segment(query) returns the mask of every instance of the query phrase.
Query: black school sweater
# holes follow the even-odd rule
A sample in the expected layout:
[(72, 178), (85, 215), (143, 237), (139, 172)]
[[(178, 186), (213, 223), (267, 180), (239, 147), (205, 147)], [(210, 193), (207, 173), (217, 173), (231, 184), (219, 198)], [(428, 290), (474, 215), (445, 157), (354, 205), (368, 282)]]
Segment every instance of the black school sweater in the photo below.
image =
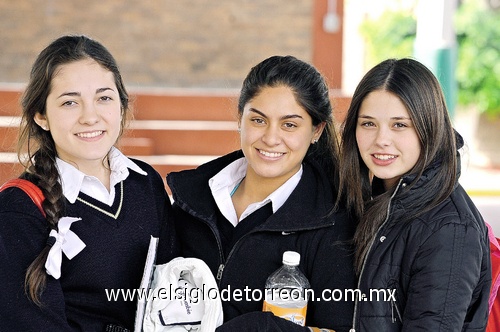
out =
[[(139, 161), (133, 160), (149, 174), (145, 176), (131, 171), (127, 179), (116, 185), (116, 196), (112, 207), (81, 193), (74, 204), (67, 203), (67, 216), (83, 219), (72, 224), (71, 229), (87, 246), (70, 261), (63, 253), (61, 278), (57, 280), (48, 275), (46, 288), (41, 297), (44, 305), (40, 308), (28, 300), (23, 288), (26, 269), (44, 247), (50, 230), (46, 221), (28, 196), (15, 187), (0, 193), (0, 284), (2, 288), (0, 295), (0, 331), (103, 331), (109, 323), (133, 329), (137, 299), (126, 300), (121, 296), (115, 299), (108, 299), (106, 290), (134, 290), (140, 285), (150, 237), (162, 237), (163, 242), (169, 242), (174, 233), (169, 233), (172, 228), (167, 223), (171, 207), (162, 179), (152, 167)], [(173, 246), (166, 246), (170, 250), (163, 250), (161, 260), (165, 261), (171, 258)]]

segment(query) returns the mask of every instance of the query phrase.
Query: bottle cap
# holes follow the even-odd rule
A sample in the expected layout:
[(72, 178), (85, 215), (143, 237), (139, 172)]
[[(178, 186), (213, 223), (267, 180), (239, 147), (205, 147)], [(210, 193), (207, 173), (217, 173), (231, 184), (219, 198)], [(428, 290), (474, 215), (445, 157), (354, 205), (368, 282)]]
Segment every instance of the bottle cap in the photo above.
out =
[(300, 259), (300, 254), (294, 251), (285, 251), (283, 254), (283, 261), (282, 259), (283, 264), (289, 265), (291, 266), (295, 266), (299, 265)]

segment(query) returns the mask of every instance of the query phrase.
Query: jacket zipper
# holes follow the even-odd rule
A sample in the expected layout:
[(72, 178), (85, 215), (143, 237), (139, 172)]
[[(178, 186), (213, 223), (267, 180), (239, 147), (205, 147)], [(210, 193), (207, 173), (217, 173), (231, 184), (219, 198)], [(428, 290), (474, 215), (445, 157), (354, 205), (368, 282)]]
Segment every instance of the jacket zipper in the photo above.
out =
[(402, 318), (399, 310), (396, 303), (392, 298), (391, 300), (391, 311), (392, 323), (396, 323), (397, 321), (395, 316), (394, 315), (394, 308), (395, 310), (400, 322), (402, 322)]
[(222, 245), (219, 238), (217, 237), (216, 233), (211, 224), (207, 221), (203, 219), (199, 219), (199, 220), (207, 225), (211, 231), (214, 236), (215, 239), (218, 247), (219, 257), (220, 261), (222, 262), (219, 266), (217, 272), (216, 279), (219, 280), (221, 279), (223, 270), (225, 265), (224, 264), (225, 259), (224, 258), (223, 250)]
[(222, 275), (225, 265), (224, 263), (221, 263), (218, 268), (216, 279), (220, 281), (222, 276)]
[[(285, 232), (282, 230), (253, 230), (246, 234), (241, 237), (233, 246), (231, 250), (225, 260), (224, 259), (220, 260), (223, 262), (219, 265), (216, 278), (218, 282), (218, 283), (220, 287), (220, 281), (221, 281), (224, 269), (233, 253), (237, 248), (241, 241), (246, 237), (254, 233), (259, 232), (267, 231), (276, 232)], [(287, 232), (307, 231), (326, 227), (331, 226), (330, 224), (322, 226), (307, 228), (302, 228), (298, 230), (291, 230)], [(220, 254), (222, 251), (221, 246), (219, 245), (219, 246)], [(219, 244), (219, 240), (217, 238), (217, 243)], [(222, 253), (219, 257), (223, 257)]]
[[(384, 221), (377, 231), (374, 237), (370, 243), (369, 248), (365, 257), (363, 261), (362, 267), (358, 281), (358, 289), (360, 290), (361, 281), (366, 264), (367, 259), (377, 238), (380, 231), (383, 227), (389, 220), (389, 214), (392, 202), (392, 200), (396, 194), (399, 189), (403, 179), (401, 178), (394, 192), (390, 198), (389, 204), (388, 204), (386, 217)], [(355, 304), (352, 324), (352, 328), (348, 332), (356, 332), (356, 320), (359, 298), (358, 300), (358, 296), (355, 300)], [(399, 315), (399, 310), (398, 313)]]

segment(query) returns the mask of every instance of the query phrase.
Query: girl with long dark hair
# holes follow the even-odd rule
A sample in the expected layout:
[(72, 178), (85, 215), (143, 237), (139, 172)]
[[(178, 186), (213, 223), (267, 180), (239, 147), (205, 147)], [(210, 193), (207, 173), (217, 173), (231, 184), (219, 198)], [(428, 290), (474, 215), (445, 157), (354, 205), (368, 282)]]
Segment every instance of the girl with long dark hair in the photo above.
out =
[(480, 214), (467, 194), (458, 182), (460, 167), (458, 151), (463, 145), (462, 137), (453, 130), (439, 82), (425, 66), (412, 59), (390, 60), (378, 64), (363, 77), (355, 91), (343, 128), (341, 155), (341, 193), (354, 217), (359, 221), (355, 236), (356, 251), (355, 266), (359, 279), (358, 289), (365, 294), (372, 294), (373, 290), (385, 292), (381, 298), (370, 298), (356, 303), (353, 331), (479, 331), (485, 329), (488, 312), (488, 299), (491, 276), (487, 228)]

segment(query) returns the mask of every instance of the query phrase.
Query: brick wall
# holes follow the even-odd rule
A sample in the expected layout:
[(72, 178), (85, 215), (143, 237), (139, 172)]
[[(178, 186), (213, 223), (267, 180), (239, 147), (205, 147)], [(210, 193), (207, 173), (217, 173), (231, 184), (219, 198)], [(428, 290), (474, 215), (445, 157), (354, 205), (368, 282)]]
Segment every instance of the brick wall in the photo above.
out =
[(85, 34), (99, 40), (113, 53), (119, 64), (127, 86), (199, 88), (238, 88), (250, 67), (267, 57), (276, 54), (291, 54), (311, 63), (312, 0), (150, 0), (146, 1), (122, 0), (44, 0), (0, 0), (0, 82), (23, 83), (27, 81), (31, 65), (38, 52), (52, 40), (63, 34), (72, 33)]

